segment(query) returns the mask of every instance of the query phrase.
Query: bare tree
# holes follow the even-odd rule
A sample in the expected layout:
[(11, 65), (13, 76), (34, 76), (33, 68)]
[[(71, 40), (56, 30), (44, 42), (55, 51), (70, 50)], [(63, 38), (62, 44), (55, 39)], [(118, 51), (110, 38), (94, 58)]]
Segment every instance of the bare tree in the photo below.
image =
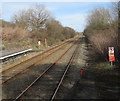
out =
[(113, 14), (111, 14), (113, 18), (113, 20), (117, 20), (118, 22), (118, 15), (120, 11), (120, 6), (119, 2), (112, 2), (111, 7), (111, 13)]
[(111, 16), (108, 10), (104, 8), (97, 8), (93, 10), (92, 10), (90, 14), (88, 16), (87, 21), (87, 25), (92, 27), (95, 28), (103, 28), (108, 26), (112, 21)]
[[(116, 25), (115, 24), (117, 23), (114, 23), (114, 19), (110, 16), (112, 16), (109, 10), (104, 8), (96, 8), (98, 9), (93, 9), (88, 17), (88, 21), (87, 25), (88, 24), (85, 31), (85, 34), (92, 45), (93, 45), (96, 56), (97, 56), (97, 54), (99, 54), (98, 57), (99, 59), (99, 57), (103, 59), (106, 59), (107, 60), (108, 47), (112, 46), (116, 48), (115, 49), (117, 49), (116, 46), (117, 48), (116, 44), (117, 46), (117, 40), (118, 34), (116, 29), (117, 29)], [(116, 54), (118, 53), (116, 50)]]
[(30, 8), (26, 10), (19, 11), (19, 13), (14, 15), (12, 18), (13, 22), (27, 29), (32, 30), (39, 30), (40, 28), (44, 28), (46, 23), (51, 17), (51, 16), (48, 11), (47, 11), (43, 5), (35, 5), (34, 8)]

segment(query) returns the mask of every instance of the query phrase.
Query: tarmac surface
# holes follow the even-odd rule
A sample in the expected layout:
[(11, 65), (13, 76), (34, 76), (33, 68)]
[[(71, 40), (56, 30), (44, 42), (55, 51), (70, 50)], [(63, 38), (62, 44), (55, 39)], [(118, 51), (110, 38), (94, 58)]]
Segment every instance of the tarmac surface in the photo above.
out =
[(23, 51), (22, 49), (17, 49), (13, 50), (4, 50), (0, 51), (0, 57), (6, 56), (11, 54)]

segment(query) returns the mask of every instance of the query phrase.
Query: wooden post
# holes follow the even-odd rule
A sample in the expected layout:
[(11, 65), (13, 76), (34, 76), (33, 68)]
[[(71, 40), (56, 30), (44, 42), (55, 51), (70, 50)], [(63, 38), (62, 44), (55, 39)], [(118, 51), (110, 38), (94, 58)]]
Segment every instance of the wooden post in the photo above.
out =
[(47, 39), (45, 37), (45, 47), (47, 48), (48, 47), (47, 43)]

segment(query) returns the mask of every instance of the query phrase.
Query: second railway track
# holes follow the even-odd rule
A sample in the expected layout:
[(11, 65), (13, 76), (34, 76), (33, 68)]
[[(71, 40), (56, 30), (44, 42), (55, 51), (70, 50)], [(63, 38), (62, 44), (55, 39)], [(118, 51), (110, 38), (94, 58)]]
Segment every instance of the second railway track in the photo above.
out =
[[(43, 91), (43, 93), (42, 92), (40, 93), (39, 92), (38, 93), (36, 92), (36, 94), (41, 94), (39, 96), (40, 99), (46, 99), (46, 96), (48, 99), (51, 98), (52, 95), (51, 94), (53, 94), (53, 93), (46, 92), (45, 94), (44, 91), (52, 91), (50, 89), (52, 89), (53, 91), (55, 91), (55, 89), (57, 87), (57, 85), (60, 85), (58, 84), (58, 81), (60, 81), (60, 79), (62, 74), (65, 74), (63, 73), (65, 71), (66, 66), (68, 66), (69, 67), (69, 65), (67, 65), (69, 62), (68, 61), (70, 59), (70, 61), (73, 59), (70, 59), (70, 57), (74, 57), (74, 55), (72, 55), (73, 54), (73, 52), (77, 46), (78, 46), (74, 43), (73, 42), (71, 43), (72, 45), (69, 45), (69, 48), (66, 48), (67, 50), (65, 52), (62, 50), (65, 53), (61, 54), (61, 56), (54, 62), (47, 65), (46, 65), (46, 69), (45, 68), (42, 70), (43, 72), (39, 72), (39, 70), (37, 70), (37, 68), (41, 68), (39, 66), (36, 68), (37, 71), (36, 74), (35, 74), (36, 76), (31, 76), (34, 75), (34, 74), (32, 74), (33, 72), (30, 72), (29, 75), (25, 74), (24, 75), (28, 76), (27, 78), (28, 78), (27, 80), (23, 80), (22, 79), (14, 82), (12, 86), (15, 86), (15, 88), (13, 88), (13, 89), (9, 87), (12, 87), (10, 85), (8, 85), (8, 88), (7, 85), (3, 86), (3, 94), (4, 94), (3, 98), (8, 98), (11, 99), (11, 98), (15, 100), (17, 100), (23, 98), (23, 99), (28, 99), (29, 97), (31, 100), (32, 98), (36, 98), (36, 95), (34, 95), (35, 94), (35, 92), (37, 89), (38, 91)], [(40, 84), (35, 82), (40, 82), (41, 86), (34, 86), (35, 85)], [(20, 81), (22, 82), (20, 86), (18, 83), (14, 83), (19, 81), (20, 82)], [(61, 64), (61, 61), (62, 61), (62, 65), (59, 66), (58, 64)], [(55, 87), (54, 89), (50, 87), (52, 86)], [(35, 87), (36, 90), (34, 90), (34, 87)], [(15, 93), (13, 96), (12, 93)], [(67, 57), (68, 59), (65, 59)], [(51, 71), (51, 72), (48, 72), (48, 71)], [(29, 75), (32, 75), (29, 77)], [(22, 77), (24, 79), (24, 76)], [(32, 78), (33, 78), (33, 81), (32, 81)], [(51, 82), (51, 79), (53, 82)], [(36, 88), (36, 87), (39, 87), (39, 88)], [(48, 83), (49, 85), (47, 86)], [(72, 52), (70, 53), (70, 51)], [(65, 62), (66, 60), (67, 62)], [(31, 69), (30, 71), (32, 71)], [(57, 76), (56, 78), (55, 76)], [(31, 79), (31, 81), (29, 79)], [(30, 81), (29, 83), (28, 81)], [(49, 88), (47, 88), (49, 86)], [(28, 94), (28, 96), (26, 96)], [(32, 68), (35, 69), (35, 68)], [(43, 79), (43, 82), (42, 82)], [(33, 91), (33, 92), (30, 92)], [(52, 68), (50, 69), (50, 68)], [(58, 74), (56, 75), (56, 74)], [(20, 76), (22, 76), (20, 75)], [(47, 80), (47, 79), (49, 79)], [(35, 81), (33, 82), (33, 81)], [(8, 83), (8, 84), (10, 84)], [(51, 83), (53, 83), (51, 84)], [(16, 84), (18, 84), (16, 85)], [(27, 85), (25, 86), (25, 85)], [(22, 86), (24, 86), (22, 87)], [(44, 86), (42, 87), (42, 86)], [(59, 89), (57, 88), (57, 89)], [(12, 91), (10, 92), (10, 91)], [(9, 93), (7, 94), (7, 93)], [(59, 53), (58, 53), (59, 54)], [(69, 53), (69, 54), (68, 53)], [(65, 61), (64, 61), (65, 60)], [(65, 63), (64, 62), (65, 62)], [(37, 74), (38, 73), (38, 74)], [(40, 80), (39, 80), (40, 79)], [(56, 79), (56, 80), (55, 80)], [(47, 82), (46, 82), (47, 81)], [(56, 84), (57, 83), (57, 84)], [(33, 86), (33, 87), (32, 86)], [(46, 87), (45, 86), (46, 86)], [(32, 87), (32, 88), (31, 87)], [(11, 90), (12, 89), (12, 90)], [(23, 89), (23, 90), (22, 90)], [(16, 91), (16, 92), (15, 92)], [(27, 93), (26, 93), (27, 92)], [(47, 95), (46, 94), (47, 94)], [(17, 95), (17, 96), (16, 96)], [(14, 99), (15, 98), (15, 99)]]
[(1, 75), (2, 74), (1, 78), (2, 80), (2, 84), (6, 83), (7, 82), (16, 76), (22, 73), (26, 70), (40, 63), (40, 61), (42, 61), (50, 56), (61, 49), (63, 48), (61, 47), (63, 47), (73, 40), (74, 39), (67, 41), (61, 44), (47, 50), (29, 59), (18, 64), (3, 71), (2, 71)]

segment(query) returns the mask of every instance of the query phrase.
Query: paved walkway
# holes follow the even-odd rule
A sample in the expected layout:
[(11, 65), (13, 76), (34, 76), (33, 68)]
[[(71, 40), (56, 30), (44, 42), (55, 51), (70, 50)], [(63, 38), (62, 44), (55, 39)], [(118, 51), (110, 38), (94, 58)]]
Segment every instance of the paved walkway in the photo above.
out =
[(6, 56), (11, 54), (16, 53), (24, 50), (20, 49), (17, 49), (15, 50), (4, 50), (0, 51), (0, 57)]

